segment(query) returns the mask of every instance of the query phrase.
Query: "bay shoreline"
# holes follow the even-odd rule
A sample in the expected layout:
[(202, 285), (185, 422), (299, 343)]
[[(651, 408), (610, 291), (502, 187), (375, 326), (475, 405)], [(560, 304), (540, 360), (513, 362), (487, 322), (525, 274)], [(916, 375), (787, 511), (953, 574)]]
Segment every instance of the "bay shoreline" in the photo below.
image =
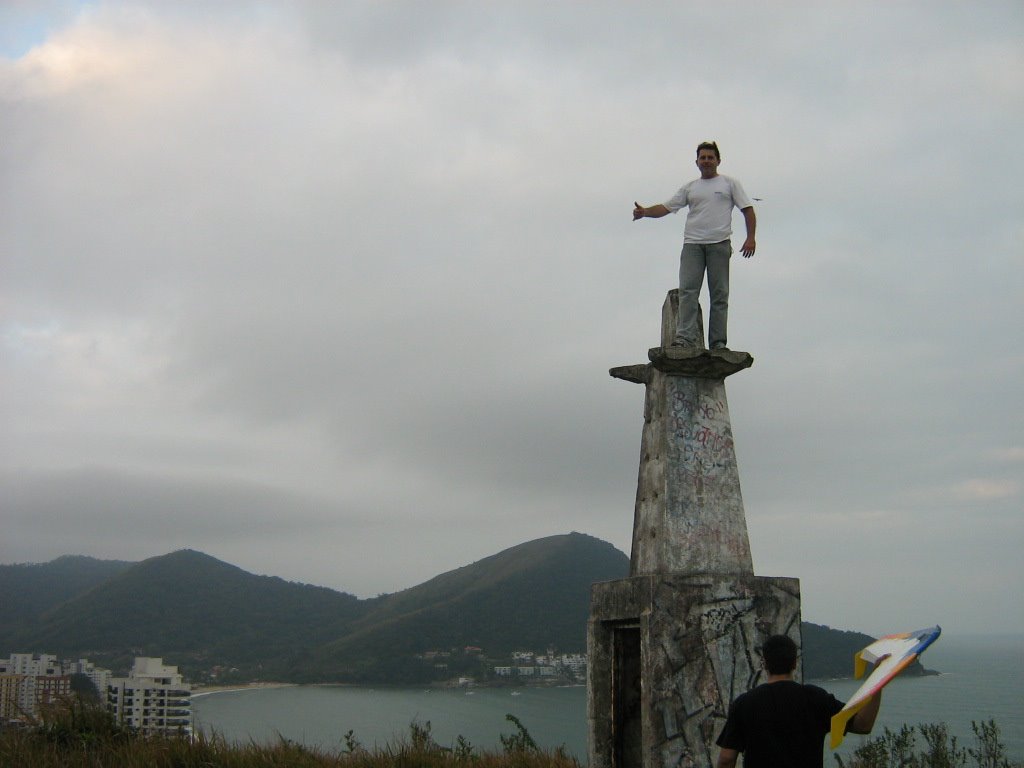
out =
[(211, 685), (193, 686), (191, 690), (191, 697), (193, 698), (220, 693), (244, 690), (269, 689), (294, 687), (298, 687), (298, 683), (276, 682), (252, 682), (248, 683), (217, 685)]

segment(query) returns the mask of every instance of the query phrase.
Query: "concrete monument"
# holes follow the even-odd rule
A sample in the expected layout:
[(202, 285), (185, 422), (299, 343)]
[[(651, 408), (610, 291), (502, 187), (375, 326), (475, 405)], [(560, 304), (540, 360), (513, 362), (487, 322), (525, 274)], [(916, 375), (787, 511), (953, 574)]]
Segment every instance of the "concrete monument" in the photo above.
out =
[(715, 742), (733, 698), (757, 684), (763, 675), (757, 648), (771, 634), (788, 634), (800, 645), (800, 603), (798, 579), (754, 576), (724, 379), (753, 365), (748, 352), (670, 347), (676, 324), (678, 290), (671, 290), (663, 307), (661, 345), (648, 351), (649, 363), (611, 369), (612, 377), (645, 385), (644, 422), (633, 531), (630, 578), (593, 585), (588, 633), (588, 683), (589, 763), (591, 768), (667, 768), (671, 766), (713, 766), (717, 752)]

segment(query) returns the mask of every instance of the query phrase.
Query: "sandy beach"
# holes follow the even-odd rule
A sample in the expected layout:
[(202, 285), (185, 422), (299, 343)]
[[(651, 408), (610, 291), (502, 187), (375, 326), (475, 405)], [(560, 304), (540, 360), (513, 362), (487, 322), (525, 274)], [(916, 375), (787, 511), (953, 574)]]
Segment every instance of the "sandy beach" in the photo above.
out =
[(272, 688), (294, 687), (298, 684), (279, 682), (254, 682), (250, 683), (227, 685), (205, 685), (193, 686), (191, 692), (192, 698), (216, 693), (241, 690)]

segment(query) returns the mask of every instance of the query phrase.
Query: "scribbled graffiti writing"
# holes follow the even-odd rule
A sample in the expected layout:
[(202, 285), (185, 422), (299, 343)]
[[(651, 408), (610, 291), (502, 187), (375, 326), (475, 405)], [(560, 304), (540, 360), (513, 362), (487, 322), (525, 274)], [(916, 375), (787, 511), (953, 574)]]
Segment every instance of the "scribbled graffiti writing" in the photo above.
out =
[(727, 405), (721, 398), (702, 397), (699, 393), (680, 388), (671, 394), (671, 414), (668, 420), (668, 426), (671, 432), (670, 441), (679, 458), (681, 471), (695, 480), (711, 474), (733, 460), (733, 442), (729, 425)]

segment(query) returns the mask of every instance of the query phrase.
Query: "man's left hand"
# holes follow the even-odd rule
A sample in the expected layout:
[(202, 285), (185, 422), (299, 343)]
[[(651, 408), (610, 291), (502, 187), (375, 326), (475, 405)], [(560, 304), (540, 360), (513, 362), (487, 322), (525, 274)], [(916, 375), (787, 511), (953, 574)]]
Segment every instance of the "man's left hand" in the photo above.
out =
[(755, 240), (751, 238), (747, 238), (740, 249), (742, 254), (745, 258), (749, 258), (753, 256), (756, 248)]

